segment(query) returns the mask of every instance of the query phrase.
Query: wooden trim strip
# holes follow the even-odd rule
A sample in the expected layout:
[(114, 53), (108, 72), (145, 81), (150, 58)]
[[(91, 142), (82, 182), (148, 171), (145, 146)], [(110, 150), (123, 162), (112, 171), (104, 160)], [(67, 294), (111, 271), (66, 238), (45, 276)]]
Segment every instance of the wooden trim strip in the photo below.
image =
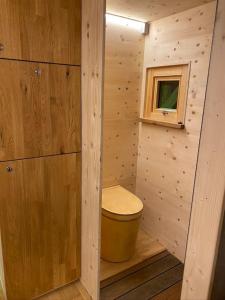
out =
[(70, 64), (55, 62), (46, 61), (34, 60), (17, 59), (13, 58), (7, 58), (1, 57), (0, 60), (15, 61), (20, 62), (35, 63), (39, 64), (56, 65), (66, 66), (70, 67), (68, 66), (75, 67), (79, 67), (82, 65), (80, 64)]
[(185, 125), (183, 124), (174, 124), (167, 122), (154, 121), (146, 118), (139, 118), (139, 122), (140, 122), (153, 125), (159, 125), (161, 126), (174, 128), (179, 129), (184, 129), (185, 127)]

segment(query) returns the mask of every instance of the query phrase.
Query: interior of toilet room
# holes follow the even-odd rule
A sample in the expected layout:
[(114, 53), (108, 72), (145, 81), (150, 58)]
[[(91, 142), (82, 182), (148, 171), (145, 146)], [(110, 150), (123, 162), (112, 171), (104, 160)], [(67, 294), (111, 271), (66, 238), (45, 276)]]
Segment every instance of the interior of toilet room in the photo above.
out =
[[(216, 6), (215, 1), (187, 1), (187, 6), (180, 5), (174, 8), (171, 3), (171, 12), (164, 13), (164, 8), (151, 15), (146, 7), (140, 8), (140, 3), (132, 11), (128, 3), (135, 4), (128, 0), (123, 8), (120, 1), (108, 0), (107, 5), (108, 12), (122, 16), (146, 22), (150, 21), (149, 34), (144, 34), (136, 28), (111, 21), (106, 19), (105, 77), (104, 90), (103, 159), (103, 188), (119, 184), (137, 195), (143, 202), (144, 208), (141, 226), (147, 233), (156, 239), (180, 260), (184, 262), (187, 240), (198, 151), (205, 97), (213, 31)], [(189, 64), (190, 68), (188, 83), (184, 129), (174, 128), (140, 122), (139, 118), (143, 113), (145, 96), (146, 68), (181, 64)], [(120, 10), (117, 9), (120, 4)]]

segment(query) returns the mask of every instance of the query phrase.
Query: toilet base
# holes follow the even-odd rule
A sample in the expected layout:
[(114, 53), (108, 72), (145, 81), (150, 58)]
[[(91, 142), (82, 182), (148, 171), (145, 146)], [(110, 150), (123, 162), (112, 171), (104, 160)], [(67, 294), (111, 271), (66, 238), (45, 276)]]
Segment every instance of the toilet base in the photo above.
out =
[(107, 217), (102, 214), (102, 232), (101, 251), (101, 255), (102, 259), (111, 262), (122, 262), (127, 261), (132, 258), (135, 252), (135, 249), (140, 220), (141, 215), (135, 219), (127, 221), (118, 220)]

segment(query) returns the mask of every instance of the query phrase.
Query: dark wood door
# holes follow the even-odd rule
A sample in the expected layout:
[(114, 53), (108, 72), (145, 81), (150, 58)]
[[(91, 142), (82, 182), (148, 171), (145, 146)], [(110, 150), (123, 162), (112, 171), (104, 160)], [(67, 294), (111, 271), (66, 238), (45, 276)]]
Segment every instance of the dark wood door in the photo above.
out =
[(23, 158), (40, 157), (40, 156), (78, 152), (80, 152), (80, 67), (57, 65), (53, 64), (31, 63), (18, 61), (0, 60), (0, 157), (0, 161), (11, 160)]
[(0, 203), (0, 227), (4, 267), (5, 281), (8, 300), (29, 300), (48, 291), (64, 285), (79, 278), (80, 272), (80, 154), (70, 154), (50, 157), (13, 161), (0, 163), (0, 180), (1, 184)]
[(1, 1), (0, 18), (0, 57), (44, 62), (52, 62), (56, 63), (80, 65), (81, 23), (81, 0), (5, 0)]

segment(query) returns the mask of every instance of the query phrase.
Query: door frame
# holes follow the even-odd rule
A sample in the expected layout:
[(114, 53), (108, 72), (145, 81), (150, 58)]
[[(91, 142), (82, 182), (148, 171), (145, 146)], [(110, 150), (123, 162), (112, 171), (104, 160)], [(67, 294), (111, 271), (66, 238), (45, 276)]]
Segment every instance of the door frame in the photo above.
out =
[[(225, 95), (225, 62), (222, 58), (225, 51), (225, 0), (218, 0), (208, 81), (202, 128), (195, 183), (193, 196), (193, 200), (188, 238), (181, 300), (188, 300), (196, 299), (205, 300), (210, 298), (215, 266), (217, 257), (219, 240), (224, 211), (225, 171), (225, 158), (224, 154), (225, 144), (225, 139), (218, 136), (225, 123), (225, 102), (220, 95)], [(102, 129), (104, 62), (105, 32), (105, 0), (82, 0), (82, 19), (82, 146), (83, 155), (82, 178), (82, 272), (81, 280), (91, 296), (93, 300), (99, 299), (100, 284), (99, 275), (100, 264), (101, 208), (102, 146)]]
[(225, 171), (225, 157), (224, 153), (225, 145), (225, 141), (224, 136), (219, 136), (224, 127), (225, 121), (225, 102), (222, 95), (225, 95), (225, 62), (222, 58), (225, 52), (225, 0), (218, 0), (215, 23), (209, 72), (201, 135), (195, 182), (191, 215), (186, 254), (181, 300), (188, 300), (194, 299), (203, 300), (210, 299), (212, 286), (214, 275), (224, 211)]
[(81, 77), (82, 121), (82, 193), (81, 216), (81, 282), (86, 289), (93, 300), (99, 299), (100, 285), (100, 247), (101, 225), (101, 214), (102, 160), (102, 132), (103, 126), (102, 122), (103, 106), (104, 59), (105, 37), (105, 0), (82, 0), (82, 48)]

